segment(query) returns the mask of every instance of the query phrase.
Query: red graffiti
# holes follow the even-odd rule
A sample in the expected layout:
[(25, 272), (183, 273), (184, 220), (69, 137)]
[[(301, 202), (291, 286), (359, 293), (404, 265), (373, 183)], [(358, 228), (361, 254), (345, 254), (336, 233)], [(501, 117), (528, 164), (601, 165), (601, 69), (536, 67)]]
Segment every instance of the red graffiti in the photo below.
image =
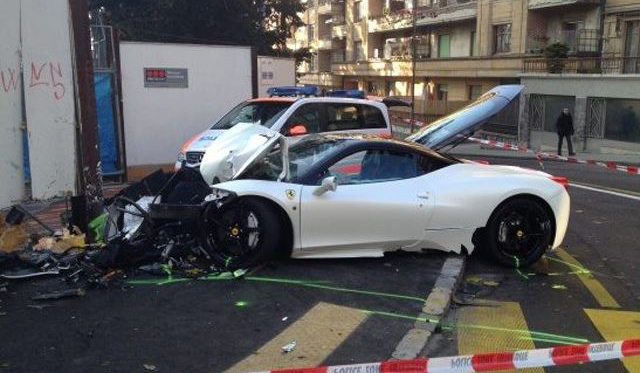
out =
[(43, 63), (37, 70), (35, 63), (32, 62), (31, 65), (30, 88), (39, 85), (49, 85), (49, 83), (44, 81), (41, 81), (41, 75), (43, 70), (47, 63)]
[[(33, 63), (32, 61), (31, 66), (30, 82), (29, 87), (32, 88), (38, 86), (51, 86), (53, 91), (54, 98), (58, 100), (62, 99), (66, 92), (66, 86), (59, 80), (64, 77), (60, 63), (47, 62), (40, 64)], [(48, 69), (44, 69), (48, 66)]]
[(58, 101), (64, 97), (66, 90), (64, 84), (56, 80), (56, 76), (62, 78), (63, 76), (61, 67), (59, 63), (57, 63), (57, 70), (53, 63), (49, 63), (51, 79), (54, 90), (54, 96)]
[[(4, 71), (0, 71), (0, 80), (2, 84), (2, 88), (5, 93), (11, 91), (16, 91), (18, 86), (18, 82), (17, 69), (8, 68)], [(6, 71), (6, 75), (5, 74)]]

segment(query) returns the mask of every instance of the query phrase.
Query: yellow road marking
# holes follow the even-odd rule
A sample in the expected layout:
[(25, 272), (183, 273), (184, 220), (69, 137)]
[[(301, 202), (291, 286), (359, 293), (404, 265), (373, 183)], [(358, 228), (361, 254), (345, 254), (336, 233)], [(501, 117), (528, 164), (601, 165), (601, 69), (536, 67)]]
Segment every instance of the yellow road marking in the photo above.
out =
[[(486, 305), (464, 308), (459, 311), (458, 322), (458, 355), (464, 355), (525, 349), (536, 349), (530, 333), (523, 333), (491, 330), (487, 328), (479, 328), (467, 327), (463, 325), (479, 325), (504, 329), (521, 330), (528, 331), (528, 327), (519, 303), (515, 302), (503, 302), (485, 301)], [(544, 368), (518, 370), (517, 373), (544, 373)]]
[[(617, 302), (600, 282), (590, 273), (582, 273), (577, 276), (594, 297), (601, 307), (614, 308), (620, 308), (620, 306)], [(585, 268), (578, 261), (565, 250), (559, 247), (555, 252), (559, 258), (573, 265), (578, 267)]]
[[(596, 328), (606, 341), (617, 341), (638, 338), (640, 335), (640, 312), (590, 309), (583, 310), (589, 317)], [(628, 372), (633, 373), (640, 373), (640, 357), (636, 356), (622, 359), (624, 365)]]
[[(360, 310), (321, 302), (316, 305), (301, 318), (287, 328), (252, 354), (232, 367), (226, 372), (237, 372), (266, 371), (285, 368), (296, 368), (318, 366), (367, 318), (367, 314)], [(295, 340), (296, 348), (290, 353), (283, 353), (281, 347)]]

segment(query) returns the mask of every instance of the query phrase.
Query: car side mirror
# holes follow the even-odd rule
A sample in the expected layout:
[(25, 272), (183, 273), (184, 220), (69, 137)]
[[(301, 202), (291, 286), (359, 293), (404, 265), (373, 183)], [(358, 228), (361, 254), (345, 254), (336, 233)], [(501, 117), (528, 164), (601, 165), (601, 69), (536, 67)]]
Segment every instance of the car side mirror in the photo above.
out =
[(304, 135), (308, 133), (306, 126), (303, 124), (294, 124), (289, 130), (289, 136), (299, 136)]
[(336, 177), (332, 176), (328, 177), (327, 177), (322, 180), (321, 185), (316, 188), (313, 193), (316, 196), (320, 196), (326, 192), (329, 191), (336, 191), (337, 187), (337, 181)]

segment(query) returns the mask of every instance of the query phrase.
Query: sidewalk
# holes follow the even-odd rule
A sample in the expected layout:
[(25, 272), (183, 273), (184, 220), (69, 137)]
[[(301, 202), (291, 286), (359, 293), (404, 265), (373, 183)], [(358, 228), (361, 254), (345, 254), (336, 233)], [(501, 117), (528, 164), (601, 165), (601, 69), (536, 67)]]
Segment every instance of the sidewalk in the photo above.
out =
[[(458, 146), (449, 152), (453, 155), (464, 157), (464, 156), (495, 157), (535, 159), (534, 154), (504, 149), (494, 148), (489, 148), (488, 146), (471, 143), (467, 143)], [(636, 154), (595, 153), (583, 152), (576, 152), (575, 158), (582, 160), (591, 160), (603, 162), (612, 162), (620, 164), (636, 166), (640, 164), (640, 155)], [(545, 146), (541, 149), (536, 149), (544, 152), (555, 153), (555, 149)], [(553, 159), (545, 159), (545, 161), (558, 161)], [(564, 156), (568, 155), (565, 148)]]

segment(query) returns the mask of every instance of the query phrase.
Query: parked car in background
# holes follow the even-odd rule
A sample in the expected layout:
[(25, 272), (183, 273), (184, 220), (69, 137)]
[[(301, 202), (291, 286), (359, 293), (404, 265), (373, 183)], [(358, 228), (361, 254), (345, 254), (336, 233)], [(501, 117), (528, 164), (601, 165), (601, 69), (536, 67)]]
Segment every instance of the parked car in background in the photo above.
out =
[(363, 99), (346, 98), (349, 92), (340, 91), (342, 97), (290, 97), (296, 92), (295, 88), (288, 88), (286, 97), (272, 97), (247, 100), (234, 108), (225, 115), (209, 129), (195, 136), (184, 144), (180, 151), (175, 165), (176, 169), (180, 168), (183, 162), (190, 166), (197, 166), (202, 160), (205, 153), (214, 140), (227, 130), (239, 124), (258, 124), (289, 137), (294, 137), (322, 133), (338, 133), (343, 132), (368, 134), (391, 138), (391, 128), (386, 105), (382, 102)]

